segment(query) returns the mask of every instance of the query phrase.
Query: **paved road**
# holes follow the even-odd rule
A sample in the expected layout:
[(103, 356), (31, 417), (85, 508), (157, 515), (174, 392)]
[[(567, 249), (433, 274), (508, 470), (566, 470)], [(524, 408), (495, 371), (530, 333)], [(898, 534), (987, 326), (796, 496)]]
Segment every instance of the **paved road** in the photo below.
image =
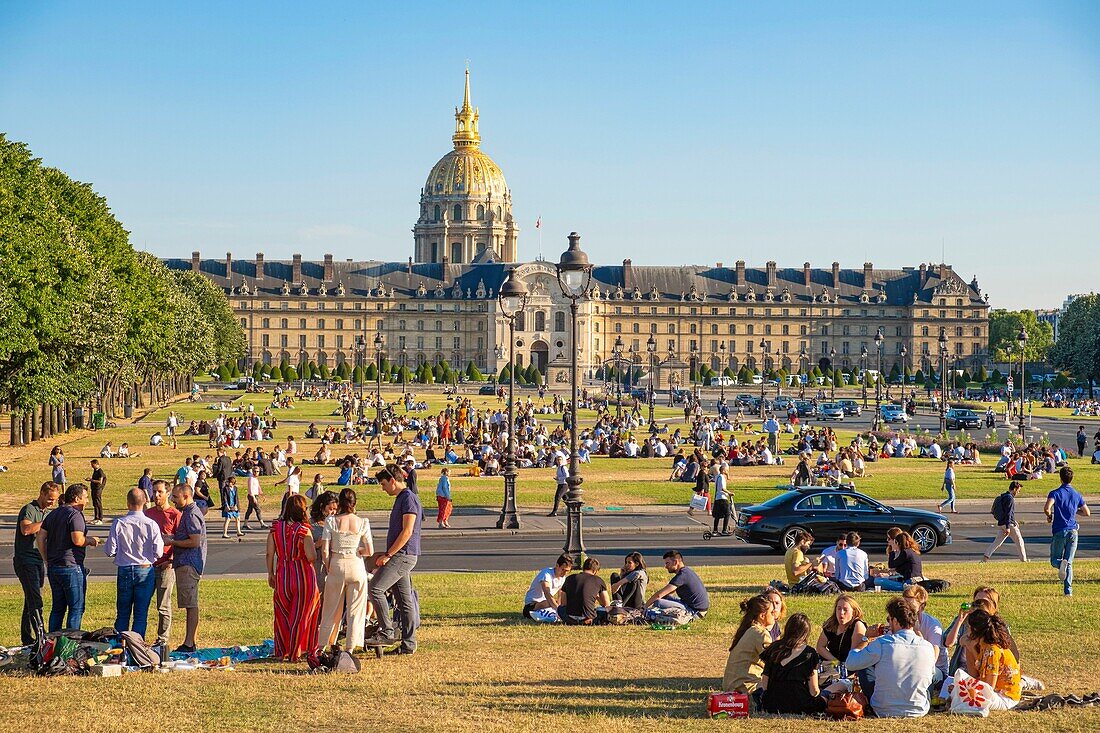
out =
[[(768, 548), (743, 544), (731, 538), (702, 539), (703, 526), (681, 515), (649, 516), (585, 517), (592, 530), (585, 535), (588, 554), (598, 557), (605, 567), (617, 567), (626, 551), (638, 551), (659, 568), (658, 560), (665, 550), (674, 548), (683, 552), (691, 564), (736, 565), (779, 564), (782, 558)], [(443, 533), (433, 529), (424, 529), (424, 552), (417, 569), (425, 571), (531, 570), (548, 565), (561, 551), (564, 539), (559, 526), (548, 520), (536, 525), (533, 516), (528, 524), (530, 530), (516, 535), (484, 529)], [(256, 531), (240, 542), (213, 537), (209, 544), (209, 575), (232, 577), (261, 577), (264, 573), (264, 534)], [(929, 560), (945, 562), (977, 559), (996, 531), (987, 515), (976, 510), (958, 515), (953, 522), (954, 543), (930, 553)], [(1032, 510), (1022, 515), (1029, 556), (1044, 563), (1050, 538), (1047, 524)], [(89, 564), (93, 578), (108, 579), (115, 574), (110, 560), (92, 549)], [(1092, 534), (1087, 525), (1080, 541), (1079, 557), (1100, 558), (1100, 534)], [(12, 582), (11, 544), (0, 547), (0, 583)], [(997, 557), (1007, 561), (1016, 558), (1012, 546), (1003, 546)], [(883, 555), (882, 547), (867, 547), (873, 556)], [(384, 533), (375, 533), (376, 547), (384, 541)], [(385, 524), (376, 518), (371, 525), (377, 529)]]

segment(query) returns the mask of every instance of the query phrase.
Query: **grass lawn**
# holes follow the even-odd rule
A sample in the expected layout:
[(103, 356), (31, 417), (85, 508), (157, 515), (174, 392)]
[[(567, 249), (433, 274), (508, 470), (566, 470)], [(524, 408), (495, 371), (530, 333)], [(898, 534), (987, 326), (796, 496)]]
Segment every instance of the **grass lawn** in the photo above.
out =
[[(603, 731), (670, 730), (701, 731), (734, 725), (738, 730), (801, 731), (808, 727), (805, 719), (761, 718), (737, 723), (708, 721), (703, 714), (704, 695), (717, 688), (737, 619), (737, 602), (780, 573), (779, 566), (699, 568), (713, 596), (709, 617), (685, 630), (661, 633), (642, 627), (542, 627), (519, 619), (518, 610), (531, 576), (526, 573), (416, 574), (423, 614), (419, 651), (414, 657), (369, 658), (358, 676), (308, 676), (304, 664), (252, 663), (228, 672), (129, 675), (114, 679), (72, 678), (39, 679), (10, 672), (4, 675), (5, 704), (0, 707), (0, 730), (25, 730), (29, 720), (42, 721), (46, 703), (54, 721), (80, 721), (80, 731), (147, 731), (158, 720), (170, 719), (173, 729), (253, 731), (344, 730), (355, 724), (367, 730), (515, 731), (596, 729)], [(1100, 611), (1100, 561), (1080, 561), (1076, 569), (1079, 578), (1074, 599), (1064, 599), (1054, 571), (1043, 563), (934, 564), (930, 574), (954, 581), (950, 592), (933, 596), (928, 611), (946, 623), (977, 584), (990, 584), (1002, 591), (1002, 610), (1020, 647), (1024, 673), (1043, 679), (1052, 691), (1082, 693), (1098, 688), (1094, 661), (1100, 654), (1100, 636), (1087, 632)], [(200, 642), (208, 646), (254, 643), (271, 636), (271, 592), (263, 581), (204, 580)], [(1037, 731), (1096, 730), (1100, 725), (1100, 709), (1039, 713), (996, 713), (987, 720), (964, 720), (939, 713), (918, 721), (862, 721), (859, 729), (871, 731), (997, 731), (1027, 729)], [(113, 583), (92, 582), (85, 629), (109, 625), (113, 619)], [(17, 585), (0, 586), (0, 636), (9, 643), (16, 640), (21, 596)], [(831, 598), (792, 600), (789, 612), (806, 612), (817, 626), (830, 614)], [(860, 598), (868, 618), (879, 621), (889, 594), (865, 594)], [(657, 565), (651, 583), (660, 582), (665, 572)], [(172, 642), (183, 632), (177, 621)]]
[[(69, 482), (82, 481), (90, 475), (89, 460), (96, 457), (108, 438), (117, 446), (128, 441), (137, 458), (104, 460), (108, 483), (105, 499), (108, 511), (123, 511), (125, 490), (136, 483), (144, 467), (151, 467), (155, 477), (171, 478), (188, 454), (211, 455), (206, 436), (181, 436), (178, 451), (165, 446), (150, 447), (147, 440), (155, 430), (163, 430), (167, 408), (152, 413), (141, 422), (100, 432), (80, 431), (19, 449), (0, 448), (0, 464), (8, 465), (9, 472), (0, 474), (0, 513), (13, 513), (34, 495), (38, 485), (49, 478), (48, 453), (55, 441), (64, 445)], [(595, 507), (641, 505), (686, 505), (691, 493), (691, 486), (666, 481), (672, 463), (667, 459), (610, 459), (596, 456), (591, 464), (582, 467), (587, 502)], [(869, 465), (870, 478), (855, 481), (858, 489), (882, 500), (941, 498), (942, 463), (924, 459), (885, 460)], [(295, 421), (315, 420), (319, 426), (339, 423), (339, 418), (330, 415), (336, 405), (335, 401), (299, 402), (295, 409), (274, 412), (281, 422), (274, 441), (285, 446), (287, 434), (298, 437), (300, 457), (311, 457), (319, 447), (319, 440), (302, 440), (305, 425)], [(758, 502), (776, 494), (776, 486), (787, 482), (794, 467), (789, 461), (786, 466), (732, 468), (732, 489), (737, 503)], [(458, 507), (499, 506), (502, 483), (500, 477), (468, 477), (458, 465), (451, 470), (454, 501)], [(958, 466), (959, 498), (991, 498), (1005, 490), (1004, 474), (993, 474), (989, 459), (986, 466)], [(554, 493), (553, 471), (549, 469), (521, 470), (517, 483), (520, 506), (550, 506)], [(249, 400), (262, 412), (270, 396), (220, 391), (209, 394), (203, 403), (178, 403), (170, 407), (187, 420), (218, 415), (208, 407), (214, 399)], [(1087, 495), (1100, 491), (1100, 468), (1074, 458), (1071, 462), (1078, 474), (1075, 485)], [(362, 510), (389, 508), (390, 500), (374, 487), (364, 487), (359, 505)], [(682, 410), (660, 407), (657, 417), (672, 429), (685, 427)], [(319, 472), (327, 483), (335, 483), (339, 471), (334, 467), (302, 466), (307, 484)], [(1024, 488), (1024, 496), (1035, 496), (1054, 488), (1056, 479), (1051, 477)], [(445, 408), (447, 401), (440, 393), (426, 395), (430, 416)], [(281, 487), (274, 487), (277, 477), (262, 478), (269, 505), (281, 494)], [(421, 470), (419, 482), (430, 490), (438, 478), (438, 467)], [(496, 409), (500, 404), (495, 397), (473, 395), (474, 405)], [(363, 445), (334, 446), (333, 456), (365, 452)], [(837, 425), (841, 445), (846, 444), (856, 433)], [(594, 413), (582, 410), (580, 424), (591, 424)], [(549, 425), (557, 424), (561, 416), (545, 415), (541, 419)], [(382, 393), (386, 399), (399, 399), (400, 393)], [(781, 445), (787, 445), (789, 437), (781, 435)]]

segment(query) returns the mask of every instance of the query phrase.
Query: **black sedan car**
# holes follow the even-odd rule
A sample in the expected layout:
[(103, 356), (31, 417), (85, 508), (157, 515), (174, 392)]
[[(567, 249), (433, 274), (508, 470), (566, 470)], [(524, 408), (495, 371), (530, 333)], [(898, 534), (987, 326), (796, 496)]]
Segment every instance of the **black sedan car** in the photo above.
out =
[(900, 527), (911, 534), (923, 553), (951, 542), (950, 522), (938, 513), (915, 509), (890, 507), (860, 493), (836, 488), (808, 487), (787, 491), (759, 505), (740, 508), (734, 535), (748, 543), (769, 545), (780, 552), (790, 548), (797, 530), (808, 530), (818, 543), (832, 543), (840, 534), (852, 531), (858, 532), (865, 543), (884, 544), (890, 527)]
[(974, 410), (959, 408), (952, 408), (946, 412), (946, 425), (947, 429), (963, 429), (970, 428), (977, 429), (982, 427), (982, 418)]

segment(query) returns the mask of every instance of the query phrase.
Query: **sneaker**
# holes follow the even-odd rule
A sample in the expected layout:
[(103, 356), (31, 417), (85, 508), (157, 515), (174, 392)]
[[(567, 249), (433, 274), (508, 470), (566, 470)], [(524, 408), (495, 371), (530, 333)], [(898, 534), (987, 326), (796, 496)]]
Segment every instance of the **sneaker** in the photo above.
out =
[(172, 653), (191, 654), (196, 653), (196, 646), (182, 644), (175, 648)]
[(395, 643), (396, 639), (395, 635), (386, 635), (381, 633), (377, 633), (365, 639), (364, 646), (387, 646)]
[(1060, 561), (1058, 573), (1059, 573), (1059, 579), (1064, 581), (1066, 579), (1068, 572), (1068, 562), (1065, 558)]
[(92, 524), (95, 525), (102, 525), (103, 521), (100, 519), (93, 519)]
[(979, 562), (984, 563), (985, 563), (990, 561), (990, 557), (987, 555), (983, 555), (982, 560)]

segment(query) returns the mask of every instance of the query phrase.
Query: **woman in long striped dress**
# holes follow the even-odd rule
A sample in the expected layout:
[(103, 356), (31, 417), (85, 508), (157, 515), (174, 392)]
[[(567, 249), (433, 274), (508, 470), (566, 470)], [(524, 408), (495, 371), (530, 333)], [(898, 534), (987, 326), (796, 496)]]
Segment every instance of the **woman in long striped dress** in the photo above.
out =
[(294, 662), (317, 647), (318, 617), (320, 601), (314, 565), (316, 553), (307, 518), (307, 499), (298, 493), (288, 497), (284, 516), (272, 523), (267, 545), (268, 582), (274, 591), (274, 628), (275, 658)]

